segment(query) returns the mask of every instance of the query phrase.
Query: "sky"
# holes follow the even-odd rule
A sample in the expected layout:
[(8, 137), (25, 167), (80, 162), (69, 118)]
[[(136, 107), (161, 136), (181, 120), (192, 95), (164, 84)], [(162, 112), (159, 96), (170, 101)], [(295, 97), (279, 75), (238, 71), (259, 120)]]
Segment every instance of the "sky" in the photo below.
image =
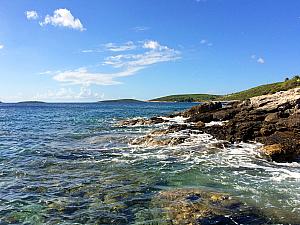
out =
[(0, 0), (0, 101), (7, 102), (34, 100), (53, 102), (92, 102), (106, 99), (133, 98), (144, 100), (172, 94), (197, 93), (226, 94), (263, 84), (284, 80), (300, 73), (300, 1), (296, 0), (124, 0), (43, 0)]

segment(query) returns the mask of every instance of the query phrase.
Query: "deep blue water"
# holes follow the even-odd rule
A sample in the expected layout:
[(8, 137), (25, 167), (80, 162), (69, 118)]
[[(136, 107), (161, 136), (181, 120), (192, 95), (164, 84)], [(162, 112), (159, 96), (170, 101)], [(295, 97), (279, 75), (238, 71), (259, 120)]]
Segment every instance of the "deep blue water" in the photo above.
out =
[(159, 115), (167, 115), (172, 112), (186, 109), (193, 105), (192, 103), (133, 103), (129, 104), (113, 103), (93, 104), (0, 104), (0, 224), (108, 224), (157, 224), (160, 218), (154, 218), (149, 202), (160, 190), (189, 187), (225, 192), (229, 193), (263, 210), (270, 218), (274, 215), (281, 217), (285, 222), (300, 221), (300, 167), (299, 163), (287, 164), (278, 164), (267, 161), (252, 153), (257, 149), (257, 144), (245, 144), (220, 151), (210, 149), (208, 140), (201, 136), (195, 136), (195, 140), (190, 145), (157, 148), (135, 147), (128, 145), (131, 139), (145, 134), (154, 127), (139, 127), (123, 128), (115, 126), (116, 122), (122, 119), (137, 117), (149, 117)]

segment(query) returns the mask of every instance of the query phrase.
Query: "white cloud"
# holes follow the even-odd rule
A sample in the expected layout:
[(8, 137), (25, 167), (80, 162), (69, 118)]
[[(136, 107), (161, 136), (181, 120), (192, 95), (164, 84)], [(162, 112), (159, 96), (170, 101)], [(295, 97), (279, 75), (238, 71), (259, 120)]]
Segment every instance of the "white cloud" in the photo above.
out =
[(265, 63), (265, 59), (261, 57), (257, 57), (257, 55), (253, 54), (251, 55), (251, 59), (256, 61), (256, 62), (260, 64), (264, 64)]
[(90, 88), (85, 87), (81, 87), (79, 91), (75, 91), (71, 88), (61, 88), (55, 91), (51, 90), (46, 91), (45, 93), (37, 93), (33, 98), (33, 99), (38, 100), (55, 101), (82, 100), (101, 100), (104, 98), (104, 94), (97, 93), (93, 92)]
[(106, 65), (110, 65), (116, 68), (136, 68), (143, 67), (162, 62), (172, 61), (180, 58), (180, 52), (176, 50), (160, 45), (158, 42), (154, 41), (145, 41), (142, 48), (151, 49), (141, 54), (126, 54), (107, 57), (104, 63)]
[(34, 20), (39, 18), (37, 17), (39, 17), (37, 12), (33, 10), (31, 11), (26, 11), (25, 14), (28, 20)]
[(123, 51), (127, 51), (132, 50), (137, 48), (137, 46), (131, 41), (129, 41), (122, 45), (118, 45), (114, 43), (108, 43), (104, 45), (104, 48), (107, 50), (115, 52)]
[(144, 48), (149, 49), (158, 49), (159, 47), (163, 47), (156, 41), (155, 41), (149, 40), (151, 41), (146, 41), (143, 46)]
[(257, 63), (264, 64), (265, 62), (265, 60), (261, 57), (260, 56), (257, 60)]
[(74, 17), (68, 9), (58, 9), (54, 11), (53, 16), (48, 15), (45, 17), (43, 22), (40, 22), (40, 25), (43, 26), (49, 24), (53, 25), (54, 26), (67, 27), (73, 29), (82, 31), (86, 30), (83, 26), (81, 22), (78, 18), (74, 18)]
[(4, 45), (0, 44), (0, 50), (4, 48)]
[[(116, 72), (106, 73), (98, 72), (94, 72), (88, 71), (88, 69), (84, 67), (78, 69), (72, 70), (62, 71), (58, 71), (54, 73), (53, 79), (57, 81), (72, 85), (79, 85), (88, 86), (92, 84), (101, 85), (114, 85), (122, 83), (116, 79), (118, 78), (130, 76), (135, 74), (139, 71), (148, 67), (151, 65), (163, 62), (173, 61), (180, 58), (180, 52), (162, 45), (155, 41), (146, 41), (139, 45), (131, 43), (137, 47), (139, 51), (144, 51), (143, 53), (133, 54), (122, 54), (110, 56), (106, 58), (102, 65), (108, 66), (112, 67), (113, 71), (117, 70)], [(47, 75), (48, 71), (42, 73)]]

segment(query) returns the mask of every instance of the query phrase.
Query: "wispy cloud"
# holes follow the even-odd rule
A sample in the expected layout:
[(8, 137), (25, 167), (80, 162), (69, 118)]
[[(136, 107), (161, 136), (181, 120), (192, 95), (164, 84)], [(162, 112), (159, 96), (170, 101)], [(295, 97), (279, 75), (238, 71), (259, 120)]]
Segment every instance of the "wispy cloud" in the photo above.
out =
[(119, 45), (115, 43), (110, 43), (104, 44), (104, 48), (107, 50), (115, 52), (126, 51), (133, 50), (137, 48), (137, 46), (131, 41), (129, 41), (123, 44)]
[(88, 86), (92, 84), (101, 85), (114, 85), (122, 83), (117, 78), (130, 76), (135, 74), (141, 70), (158, 63), (172, 61), (176, 60), (180, 58), (180, 53), (179, 51), (160, 44), (156, 41), (149, 40), (148, 41), (133, 43), (131, 45), (135, 45), (138, 51), (143, 51), (142, 53), (138, 53), (134, 54), (133, 53), (114, 55), (109, 56), (104, 59), (102, 65), (111, 67), (112, 71), (117, 71), (109, 73), (97, 72), (91, 72), (85, 67), (80, 68), (72, 70), (62, 71), (58, 71), (53, 74), (53, 79), (57, 81), (71, 85), (79, 85)]
[(35, 20), (39, 18), (37, 17), (39, 17), (37, 12), (33, 10), (29, 11), (27, 11), (25, 12), (25, 16), (26, 16), (28, 20)]
[(203, 39), (200, 41), (200, 44), (208, 46), (212, 46), (213, 44), (214, 43), (207, 41), (209, 40)]
[(256, 62), (260, 64), (264, 64), (265, 63), (265, 59), (262, 57), (258, 57), (257, 55), (253, 54), (251, 55), (251, 59), (256, 61)]
[(142, 26), (137, 26), (132, 29), (136, 32), (141, 32), (146, 31), (150, 29), (150, 27)]
[(257, 60), (257, 63), (264, 64), (265, 62), (265, 60), (261, 57), (260, 56)]
[(44, 21), (40, 22), (40, 25), (43, 26), (50, 24), (54, 26), (65, 27), (77, 30), (82, 31), (86, 30), (83, 26), (81, 22), (78, 18), (74, 18), (74, 17), (71, 12), (67, 9), (57, 9), (53, 12), (53, 16), (47, 15), (46, 16), (44, 19)]
[(147, 51), (141, 54), (126, 54), (107, 57), (105, 61), (104, 62), (105, 65), (110, 65), (116, 68), (134, 68), (145, 67), (154, 64), (162, 62), (164, 62), (176, 60), (180, 58), (180, 52), (174, 49), (163, 46), (158, 43), (158, 42), (149, 40), (151, 41), (145, 41), (143, 45), (143, 48), (148, 50)]
[(4, 48), (4, 45), (2, 44), (0, 44), (0, 50)]

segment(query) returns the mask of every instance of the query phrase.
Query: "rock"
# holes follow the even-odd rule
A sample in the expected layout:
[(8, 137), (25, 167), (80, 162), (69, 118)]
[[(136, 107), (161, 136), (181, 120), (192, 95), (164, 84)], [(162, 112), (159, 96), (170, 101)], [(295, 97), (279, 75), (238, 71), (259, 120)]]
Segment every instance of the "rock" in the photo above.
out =
[(227, 109), (229, 108), (226, 108), (219, 110), (213, 113), (213, 120), (216, 121), (223, 121), (233, 119), (234, 117), (239, 111), (235, 108)]
[(149, 147), (160, 146), (174, 146), (182, 143), (190, 136), (184, 135), (186, 136), (175, 136), (177, 137), (169, 136), (158, 136), (146, 135), (146, 136), (139, 138), (135, 139), (130, 143), (133, 145), (141, 145)]
[(287, 91), (283, 91), (275, 93), (276, 94), (266, 95), (251, 98), (250, 101), (250, 105), (258, 110), (266, 111), (268, 112), (272, 112), (278, 110), (283, 111), (296, 105), (300, 103), (300, 88), (295, 88)]
[(300, 135), (290, 131), (280, 132), (282, 131), (276, 131), (275, 133), (269, 136), (258, 138), (257, 141), (258, 141), (266, 145), (266, 146), (262, 148), (262, 152), (272, 160), (278, 162), (286, 162), (299, 161), (300, 153)]
[(261, 149), (262, 153), (266, 155), (267, 156), (271, 157), (271, 158), (275, 156), (273, 155), (277, 155), (282, 154), (283, 150), (283, 146), (280, 144), (275, 144), (271, 145), (267, 145), (262, 147)]
[(160, 218), (163, 218), (171, 224), (226, 224), (230, 225), (237, 224), (265, 224), (268, 220), (256, 209), (245, 205), (237, 199), (226, 194), (222, 193), (204, 191), (199, 189), (177, 189), (173, 190), (162, 191), (154, 197), (151, 202), (154, 207), (162, 208), (163, 212)]
[(195, 127), (200, 128), (201, 128), (205, 127), (205, 123), (201, 121), (199, 121), (195, 124)]
[(202, 121), (200, 122), (208, 123), (212, 121), (213, 119), (213, 115), (210, 113), (201, 113), (203, 114), (199, 114), (191, 115), (190, 118), (187, 119), (186, 122), (197, 122)]
[(123, 120), (121, 121), (116, 125), (121, 126), (138, 126), (149, 125), (162, 123), (166, 122), (163, 118), (157, 117), (153, 117), (149, 119), (140, 118), (136, 119)]
[(195, 116), (197, 114), (209, 112), (222, 108), (222, 103), (220, 102), (210, 102), (195, 106), (188, 110), (180, 114), (185, 117)]
[(278, 112), (274, 112), (276, 113), (271, 113), (266, 116), (264, 120), (265, 122), (274, 123), (275, 122), (276, 124), (277, 120), (278, 122), (279, 116)]
[(210, 146), (215, 148), (222, 149), (227, 148), (231, 146), (231, 143), (227, 141), (221, 141), (217, 142), (210, 144)]

